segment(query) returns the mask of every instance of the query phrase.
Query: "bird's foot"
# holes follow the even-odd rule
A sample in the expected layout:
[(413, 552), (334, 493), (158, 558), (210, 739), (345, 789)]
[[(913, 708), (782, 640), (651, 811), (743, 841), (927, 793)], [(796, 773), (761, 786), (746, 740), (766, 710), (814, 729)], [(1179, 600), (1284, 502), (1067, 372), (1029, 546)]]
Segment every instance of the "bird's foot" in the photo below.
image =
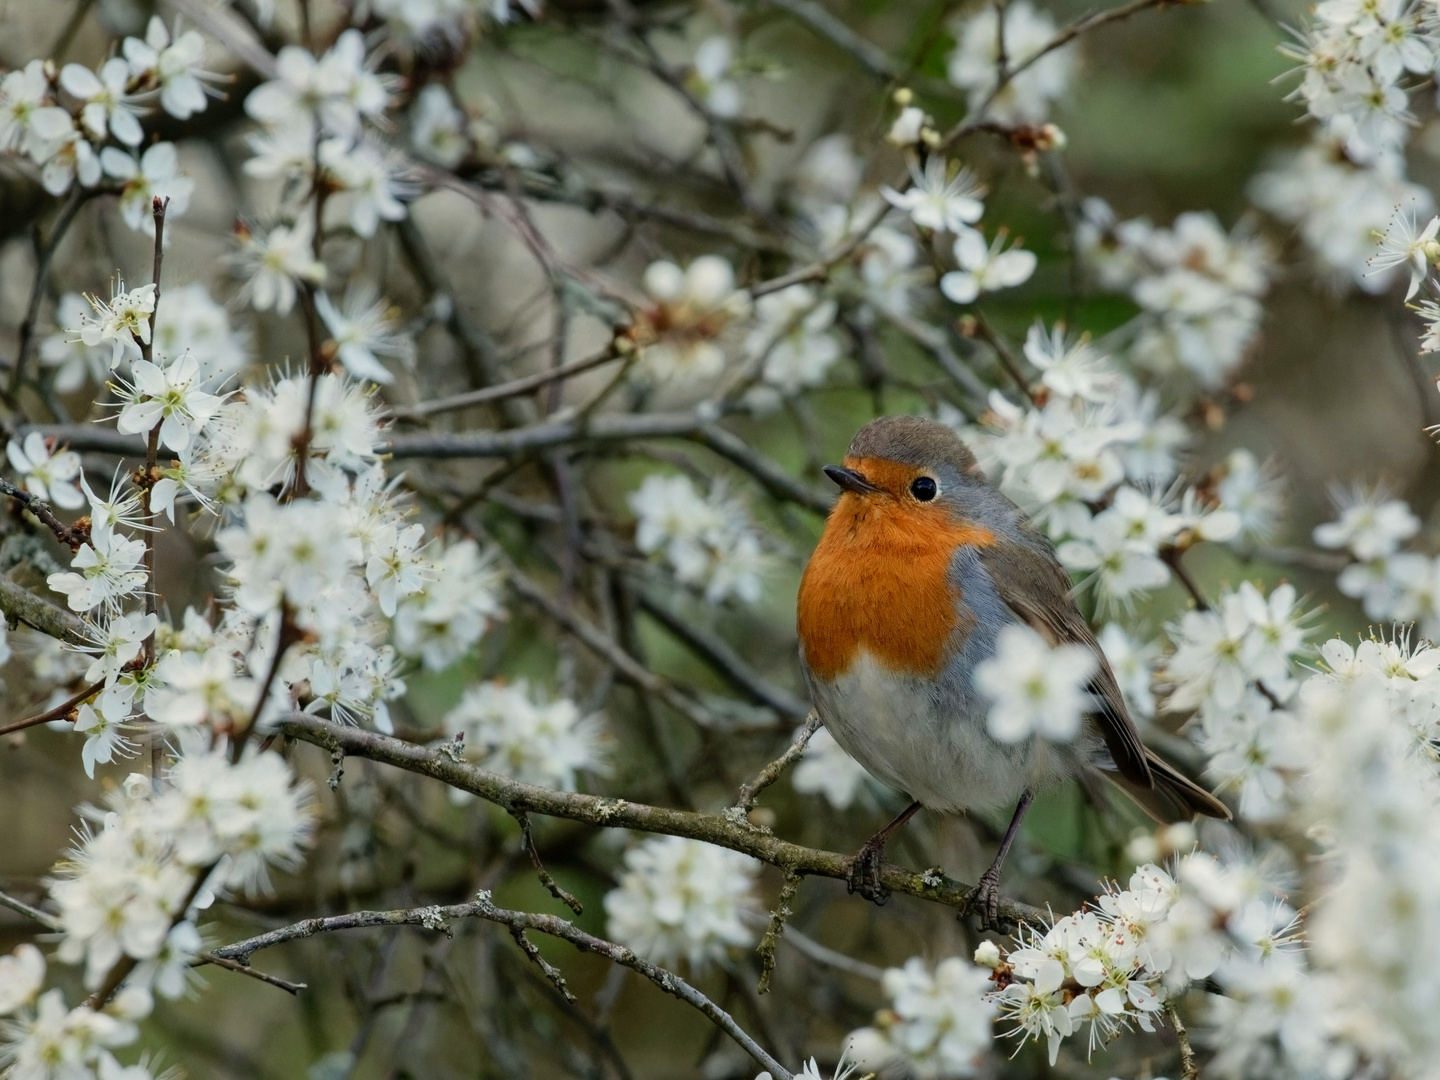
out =
[(847, 881), (850, 894), (858, 892), (866, 899), (882, 907), (890, 897), (890, 890), (881, 883), (881, 870), (883, 865), (884, 845), (867, 841), (851, 860)]
[(1012, 920), (1001, 920), (999, 914), (1000, 892), (999, 888), (1000, 872), (997, 866), (992, 866), (984, 872), (976, 885), (970, 892), (960, 913), (961, 918), (973, 913), (979, 916), (980, 930), (1005, 932)]

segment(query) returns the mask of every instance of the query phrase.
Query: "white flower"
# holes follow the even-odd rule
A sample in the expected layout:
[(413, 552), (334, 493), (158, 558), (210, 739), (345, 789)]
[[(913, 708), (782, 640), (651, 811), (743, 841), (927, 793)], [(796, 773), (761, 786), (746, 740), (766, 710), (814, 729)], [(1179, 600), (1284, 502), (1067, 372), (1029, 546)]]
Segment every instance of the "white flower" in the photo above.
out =
[(794, 768), (791, 779), (795, 790), (805, 794), (821, 794), (834, 808), (842, 810), (852, 805), (858, 797), (873, 804), (875, 792), (881, 787), (859, 763), (845, 752), (826, 728), (820, 727), (810, 738), (800, 761)]
[(1366, 562), (1394, 554), (1401, 542), (1417, 535), (1421, 523), (1406, 503), (1400, 500), (1387, 500), (1381, 490), (1370, 492), (1357, 488), (1348, 493), (1334, 491), (1333, 496), (1341, 512), (1338, 521), (1322, 524), (1315, 528), (1313, 538), (1319, 546), (1329, 548), (1347, 548), (1356, 559)]
[(418, 554), (424, 539), (425, 527), (417, 523), (403, 528), (390, 523), (381, 526), (372, 540), (365, 571), (366, 581), (375, 593), (382, 611), (388, 617), (394, 617), (398, 601), (419, 591), (427, 579), (426, 568)]
[(1097, 403), (1112, 400), (1119, 388), (1120, 378), (1104, 356), (1096, 352), (1089, 342), (1088, 336), (1082, 336), (1074, 342), (1067, 342), (1063, 325), (1058, 323), (1047, 333), (1042, 322), (1036, 321), (1028, 331), (1023, 349), (1025, 357), (1041, 372), (1041, 381), (1051, 392), (1065, 398), (1077, 397)]
[(429, 83), (416, 97), (410, 114), (411, 144), (417, 154), (446, 168), (454, 168), (470, 150), (470, 142), (466, 132), (465, 116), (453, 101), (449, 90), (441, 83)]
[(380, 363), (378, 356), (392, 357), (408, 364), (414, 359), (414, 343), (409, 337), (398, 331), (391, 316), (391, 310), (383, 300), (375, 300), (371, 290), (361, 288), (348, 291), (342, 308), (337, 308), (325, 292), (316, 295), (316, 308), (338, 346), (339, 359), (349, 373), (358, 379), (364, 379), (383, 384), (393, 382), (394, 375)]
[(746, 340), (746, 348), (752, 357), (764, 360), (761, 372), (765, 382), (787, 395), (793, 395), (805, 388), (822, 384), (829, 369), (842, 354), (842, 347), (832, 331), (838, 309), (835, 300), (821, 300), (810, 286), (794, 285), (759, 298), (755, 306), (757, 324)]
[(203, 36), (195, 30), (178, 33), (173, 38), (160, 17), (151, 15), (144, 41), (133, 37), (125, 38), (123, 52), (133, 76), (153, 85), (159, 84), (161, 108), (176, 118), (184, 120), (206, 109), (206, 87), (201, 79), (215, 77), (199, 68), (204, 56), (205, 46)]
[(127, 356), (138, 356), (140, 350), (137, 341), (147, 344), (151, 341), (150, 319), (155, 310), (155, 284), (142, 285), (126, 292), (123, 279), (117, 278), (112, 286), (112, 298), (108, 304), (93, 296), (86, 296), (93, 313), (84, 317), (79, 328), (80, 341), (88, 347), (97, 348), (108, 342), (111, 348), (109, 365), (112, 370)]
[(154, 237), (153, 199), (168, 200), (167, 221), (187, 210), (194, 187), (194, 181), (178, 172), (178, 159), (174, 143), (156, 143), (145, 150), (139, 159), (114, 147), (105, 147), (100, 154), (101, 164), (106, 174), (122, 182), (119, 204), (122, 216), (131, 228)]
[(75, 509), (85, 505), (85, 498), (75, 482), (81, 471), (79, 454), (66, 450), (52, 453), (45, 437), (38, 431), (30, 431), (21, 444), (13, 439), (8, 442), (6, 452), (11, 465), (22, 478), (24, 488), (38, 498), (65, 509)]
[(103, 142), (109, 133), (128, 146), (138, 146), (143, 138), (143, 131), (137, 117), (141, 110), (136, 106), (134, 97), (125, 91), (131, 73), (128, 63), (120, 57), (113, 57), (102, 65), (98, 74), (79, 64), (67, 64), (60, 72), (60, 84), (69, 93), (83, 102), (81, 120), (97, 142)]
[(101, 605), (112, 605), (121, 598), (134, 594), (146, 585), (147, 575), (142, 565), (146, 545), (142, 540), (126, 538), (114, 533), (97, 534), (92, 532), (91, 542), (80, 546), (71, 564), (79, 573), (73, 571), (50, 574), (47, 579), (50, 589), (67, 595), (67, 603), (72, 611), (85, 611)]
[(1098, 636), (1099, 642), (1131, 712), (1138, 719), (1147, 720), (1153, 717), (1155, 710), (1155, 699), (1151, 686), (1153, 664), (1160, 654), (1161, 647), (1158, 641), (1135, 642), (1119, 623), (1107, 623)]
[(301, 46), (284, 46), (276, 56), (277, 77), (253, 90), (246, 98), (245, 109), (251, 117), (273, 128), (304, 128), (318, 121), (324, 132), (350, 140), (359, 134), (362, 119), (380, 119), (389, 103), (389, 79), (374, 73), (366, 56), (364, 38), (359, 30), (351, 28), (342, 33), (332, 48), (318, 60)]
[(897, 1067), (922, 1080), (975, 1076), (992, 1040), (993, 1005), (983, 996), (991, 987), (989, 970), (954, 956), (939, 962), (931, 971), (919, 957), (909, 959), (902, 968), (887, 969), (881, 981), (891, 1008), (877, 1015), (875, 1027), (853, 1032), (847, 1042), (860, 1068), (887, 1073)]
[(146, 694), (146, 709), (151, 718), (172, 728), (183, 728), (206, 722), (242, 726), (249, 721), (259, 689), (254, 680), (240, 674), (234, 657), (220, 645), (201, 652), (173, 651), (161, 656)]
[(525, 679), (511, 683), (487, 682), (467, 690), (458, 705), (445, 715), (444, 730), (449, 734), (462, 736), (465, 757), (479, 766), (527, 783), (569, 791), (575, 791), (578, 773), (602, 768), (597, 717), (584, 715), (568, 698), (546, 703), (533, 693)]
[(412, 197), (415, 188), (406, 177), (402, 160), (372, 140), (366, 139), (352, 145), (341, 139), (330, 139), (320, 145), (319, 160), (329, 179), (338, 189), (348, 195), (349, 208), (348, 221), (355, 233), (364, 238), (373, 237), (381, 221), (399, 221), (405, 217), (406, 209), (401, 199)]
[(1221, 789), (1232, 788), (1238, 792), (1240, 817), (1246, 821), (1265, 823), (1278, 821), (1287, 807), (1285, 770), (1298, 769), (1309, 762), (1304, 747), (1304, 733), (1290, 712), (1275, 709), (1259, 692), (1249, 691), (1238, 706), (1229, 710), (1208, 710), (1204, 713), (1199, 743), (1209, 756), (1206, 773)]
[(920, 141), (923, 128), (930, 122), (929, 116), (919, 107), (911, 105), (903, 108), (896, 117), (886, 135), (886, 140), (895, 145), (903, 147), (912, 147)]
[(685, 959), (694, 970), (726, 957), (731, 949), (752, 947), (757, 936), (749, 924), (761, 913), (753, 891), (759, 864), (752, 857), (701, 842), (672, 836), (659, 836), (646, 839), (628, 850), (619, 884), (604, 897), (609, 936), (659, 965), (671, 966)]
[[(1170, 570), (1157, 554), (1157, 546), (1173, 528), (1170, 517), (1133, 488), (1123, 487), (1117, 493), (1116, 503), (1096, 516), (1080, 529), (1076, 537), (1059, 545), (1057, 552), (1062, 563), (1069, 569), (1095, 572), (1091, 579), (1102, 602), (1115, 607), (1131, 607), (1137, 593), (1164, 587), (1170, 580)], [(1132, 496), (1122, 501), (1120, 495)]]
[(707, 602), (720, 603), (732, 596), (753, 604), (760, 598), (762, 578), (769, 564), (743, 505), (729, 497), (722, 482), (713, 483), (709, 495), (702, 497), (687, 477), (651, 474), (628, 500), (637, 517), (636, 545), (645, 553), (662, 553), (680, 583), (703, 589)]
[(132, 709), (133, 687), (116, 684), (107, 687), (96, 700), (96, 704), (84, 703), (79, 708), (73, 730), (87, 736), (82, 751), (82, 760), (87, 776), (93, 779), (96, 763), (109, 763), (117, 753), (123, 756), (133, 756), (137, 751), (135, 744), (121, 734), (121, 727), (130, 718)]
[(1240, 522), (1239, 538), (1252, 541), (1270, 540), (1278, 526), (1284, 503), (1284, 486), (1271, 461), (1261, 462), (1246, 448), (1237, 448), (1228, 455), (1221, 468), (1216, 493), (1222, 508), (1234, 514)]
[(729, 119), (738, 115), (742, 105), (742, 97), (739, 85), (729, 77), (733, 63), (733, 46), (728, 38), (716, 35), (705, 39), (696, 50), (693, 62), (694, 75), (700, 97), (714, 116)]
[(724, 370), (725, 353), (715, 340), (731, 321), (749, 312), (748, 295), (736, 289), (734, 271), (727, 259), (715, 254), (697, 257), (684, 269), (666, 259), (650, 263), (643, 276), (643, 287), (655, 303), (654, 311), (645, 313), (641, 329), (650, 332), (655, 340), (642, 340), (640, 372), (655, 384), (673, 380), (699, 381), (713, 378)]
[(498, 594), (504, 580), (491, 552), (483, 555), (474, 540), (464, 540), (449, 547), (435, 565), (435, 578), (421, 590), (399, 601), (394, 622), (395, 642), (401, 654), (422, 659), (425, 667), (432, 670), (443, 669), (457, 660), (482, 637), (490, 623), (505, 614)]
[(45, 70), (45, 60), (33, 59), (22, 69), (11, 71), (0, 78), (0, 151), (13, 150), (20, 153), (32, 152), (36, 145), (60, 139), (73, 128), (71, 117), (65, 109), (55, 106), (50, 96), (50, 86)]
[(40, 344), (39, 355), (41, 364), (55, 369), (54, 384), (57, 391), (67, 393), (80, 388), (86, 381), (103, 382), (108, 368), (108, 357), (112, 349), (106, 344), (93, 347), (85, 344), (81, 338), (81, 330), (85, 320), (92, 310), (85, 297), (77, 293), (66, 293), (60, 297), (54, 318), (58, 330), (44, 338)]
[(67, 192), (77, 178), (83, 187), (92, 188), (99, 184), (102, 173), (101, 160), (88, 140), (80, 129), (69, 125), (52, 139), (35, 146), (35, 158), (42, 162), (42, 184), (50, 194), (58, 196)]
[(112, 685), (123, 669), (139, 655), (145, 639), (157, 631), (158, 618), (154, 613), (139, 614), (114, 614), (103, 626), (92, 627), (88, 630), (84, 649), (97, 652), (85, 674), (87, 682), (103, 681)]
[(322, 284), (326, 277), (326, 266), (313, 254), (314, 221), (306, 215), (292, 226), (276, 225), (267, 232), (255, 227), (245, 228), (239, 232), (240, 249), (231, 259), (246, 281), (241, 293), (257, 311), (275, 310), (278, 315), (287, 315), (295, 303), (297, 283)]
[(46, 967), (43, 955), (37, 947), (28, 943), (22, 943), (11, 953), (0, 957), (0, 1016), (8, 1015), (32, 1002), (43, 986)]
[(902, 192), (887, 186), (881, 188), (883, 196), (892, 205), (908, 214), (917, 226), (937, 231), (946, 231), (958, 236), (973, 231), (970, 227), (981, 219), (984, 211), (982, 198), (986, 191), (968, 168), (959, 168), (951, 178), (946, 159), (937, 153), (928, 158), (923, 172), (912, 162), (910, 166), (912, 185)]
[(7, 1063), (9, 1075), (24, 1080), (72, 1080), (86, 1080), (93, 1075), (90, 1062), (112, 1060), (105, 1048), (127, 1045), (139, 1034), (134, 1024), (103, 1012), (96, 1012), (83, 1005), (70, 1010), (66, 1008), (62, 991), (55, 987), (40, 997), (32, 1014), (27, 1013), (8, 1026), (9, 1039), (0, 1052), (0, 1059)]
[(1389, 227), (1380, 238), (1380, 251), (1370, 259), (1375, 271), (1383, 273), (1403, 265), (1409, 269), (1409, 282), (1405, 298), (1410, 301), (1428, 276), (1431, 267), (1440, 257), (1440, 242), (1436, 238), (1440, 230), (1440, 217), (1432, 216), (1423, 228), (1419, 227), (1413, 210), (1398, 211)]
[(1037, 268), (1037, 258), (1033, 252), (1016, 248), (1004, 250), (1005, 236), (1002, 230), (987, 249), (982, 233), (968, 229), (956, 237), (953, 254), (960, 269), (942, 275), (940, 286), (942, 293), (957, 304), (973, 303), (981, 293), (1017, 286), (1028, 280)]
[(162, 444), (182, 452), (217, 412), (224, 399), (200, 389), (199, 364), (188, 352), (165, 365), (138, 359), (131, 365), (133, 385), (123, 386), (119, 395), (124, 404), (118, 416), (117, 429), (124, 434), (147, 433), (159, 425)]
[(1068, 741), (1078, 735), (1084, 715), (1094, 707), (1086, 687), (1098, 668), (1097, 657), (1084, 645), (1064, 644), (1052, 648), (1031, 628), (1017, 623), (1005, 626), (998, 635), (995, 655), (976, 666), (975, 685), (992, 701), (985, 730), (996, 740), (1012, 743), (1037, 735), (1055, 741)]

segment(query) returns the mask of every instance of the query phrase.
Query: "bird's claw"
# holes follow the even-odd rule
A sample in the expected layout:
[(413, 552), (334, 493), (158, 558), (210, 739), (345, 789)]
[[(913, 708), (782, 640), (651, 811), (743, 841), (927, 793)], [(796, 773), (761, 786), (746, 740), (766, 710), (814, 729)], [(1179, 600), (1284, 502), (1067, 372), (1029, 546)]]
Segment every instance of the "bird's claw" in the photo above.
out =
[[(993, 867), (985, 872), (968, 895), (960, 914), (962, 918), (973, 913), (979, 917), (981, 931), (1004, 931), (1006, 926), (1002, 924), (999, 914), (1000, 893), (999, 888), (999, 874)], [(1003, 924), (1008, 924), (1011, 920), (1005, 919)]]
[(890, 897), (890, 890), (881, 883), (881, 871), (883, 863), (883, 848), (866, 842), (852, 859), (847, 878), (848, 889), (851, 894), (858, 892), (866, 899), (882, 907)]

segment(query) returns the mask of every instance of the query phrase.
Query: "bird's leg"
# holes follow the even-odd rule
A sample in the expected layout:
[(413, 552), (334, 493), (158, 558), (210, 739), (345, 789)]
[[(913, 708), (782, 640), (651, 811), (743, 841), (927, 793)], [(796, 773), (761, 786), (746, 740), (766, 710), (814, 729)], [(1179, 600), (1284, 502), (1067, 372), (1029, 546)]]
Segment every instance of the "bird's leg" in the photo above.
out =
[(888, 900), (889, 892), (882, 884), (880, 879), (885, 845), (891, 835), (900, 828), (921, 809), (921, 804), (917, 801), (912, 803), (895, 818), (866, 841), (852, 859), (848, 879), (849, 893), (861, 892), (862, 897), (882, 906)]
[(1004, 861), (1018, 833), (1022, 821), (1034, 799), (1034, 794), (1028, 790), (1023, 793), (993, 861), (970, 894), (962, 911), (962, 916), (974, 912), (979, 915), (982, 930), (999, 929), (999, 882)]

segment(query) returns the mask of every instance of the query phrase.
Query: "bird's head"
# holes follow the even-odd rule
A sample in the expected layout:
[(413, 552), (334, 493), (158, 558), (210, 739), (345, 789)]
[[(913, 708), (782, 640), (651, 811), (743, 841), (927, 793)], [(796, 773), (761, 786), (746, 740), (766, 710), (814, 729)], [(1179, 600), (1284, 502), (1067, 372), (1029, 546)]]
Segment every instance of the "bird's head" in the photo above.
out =
[(842, 489), (842, 503), (851, 498), (866, 508), (924, 518), (965, 518), (976, 487), (985, 485), (973, 453), (949, 427), (931, 420), (910, 416), (885, 416), (868, 423), (853, 438), (843, 465), (825, 466), (824, 473)]

